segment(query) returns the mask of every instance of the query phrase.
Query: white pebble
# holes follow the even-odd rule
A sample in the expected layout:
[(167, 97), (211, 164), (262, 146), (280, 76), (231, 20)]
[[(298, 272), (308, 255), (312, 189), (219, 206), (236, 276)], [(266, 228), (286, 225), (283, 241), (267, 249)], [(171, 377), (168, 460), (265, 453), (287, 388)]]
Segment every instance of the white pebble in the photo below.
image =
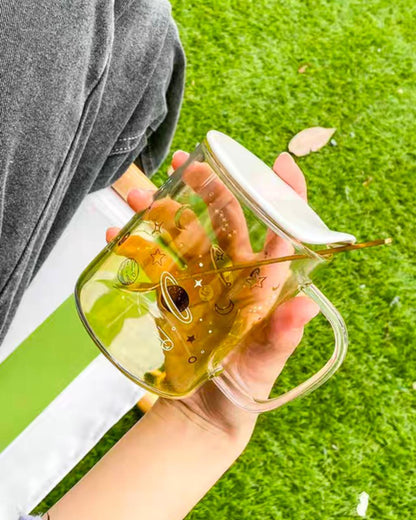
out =
[(390, 307), (397, 305), (400, 303), (400, 298), (399, 296), (395, 296), (391, 302), (390, 303)]
[(369, 501), (369, 496), (366, 492), (362, 492), (359, 496), (359, 504), (357, 505), (357, 509), (356, 509), (358, 516), (363, 517), (367, 516), (366, 515), (367, 510)]

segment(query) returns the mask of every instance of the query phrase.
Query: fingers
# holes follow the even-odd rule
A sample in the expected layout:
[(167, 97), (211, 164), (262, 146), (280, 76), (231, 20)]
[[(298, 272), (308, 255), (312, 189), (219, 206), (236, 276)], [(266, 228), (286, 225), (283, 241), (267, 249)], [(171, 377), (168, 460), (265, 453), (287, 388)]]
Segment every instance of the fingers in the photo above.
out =
[[(165, 236), (165, 240), (172, 242), (182, 258), (188, 263), (192, 263), (201, 262), (200, 258), (204, 255), (208, 254), (210, 243), (203, 227), (194, 213), (184, 205), (168, 197), (153, 202), (153, 193), (140, 190), (135, 190), (129, 193), (128, 200), (131, 207), (137, 211), (141, 211), (149, 206), (149, 209), (143, 217), (145, 220), (150, 219), (154, 224), (156, 230), (165, 231), (169, 234), (169, 239)], [(174, 171), (185, 163), (189, 156), (188, 153), (179, 150), (173, 154), (171, 165)]]
[(247, 255), (252, 253), (246, 221), (241, 207), (239, 203), (232, 193), (218, 177), (208, 164), (204, 162), (192, 162), (185, 170), (183, 175), (184, 181), (191, 189), (201, 197), (207, 206), (210, 219), (220, 247), (235, 261), (243, 261)]
[(137, 212), (140, 212), (144, 210), (152, 203), (153, 199), (154, 191), (150, 190), (137, 189), (133, 189), (128, 193), (127, 200), (128, 203), (133, 210)]
[[(201, 258), (209, 254), (210, 248), (210, 241), (203, 227), (194, 212), (180, 203), (167, 197), (154, 202), (147, 212), (143, 216), (144, 220), (150, 220), (156, 226), (167, 245), (171, 244), (173, 249), (178, 251), (183, 260), (190, 266), (201, 262)], [(159, 236), (155, 233), (155, 237)]]
[(312, 300), (305, 296), (299, 296), (289, 300), (278, 307), (271, 318), (267, 328), (269, 343), (267, 347), (267, 353), (268, 360), (273, 366), (273, 378), (283, 368), (284, 364), (299, 344), (302, 337), (304, 326), (316, 316), (319, 312), (319, 306)]
[[(204, 201), (207, 205), (213, 229), (216, 235), (220, 247), (235, 261), (244, 261), (247, 255), (252, 253), (251, 245), (244, 215), (239, 203), (229, 190), (212, 170), (208, 164), (203, 162), (194, 162), (185, 169), (183, 176), (184, 182), (194, 190)], [(183, 151), (178, 151), (173, 154), (172, 163), (173, 170), (175, 170), (184, 164), (189, 157), (189, 154)]]
[[(137, 212), (140, 212), (147, 208), (151, 203), (153, 199), (153, 191), (149, 190), (133, 189), (128, 193), (127, 200), (131, 208)], [(120, 228), (116, 227), (111, 227), (106, 230), (106, 241), (110, 242), (116, 237), (120, 230)]]
[(116, 227), (111, 227), (106, 230), (106, 241), (109, 242), (110, 242), (116, 237), (120, 230), (120, 228)]
[[(273, 166), (273, 169), (277, 175), (289, 185), (305, 200), (307, 200), (307, 190), (306, 181), (302, 171), (289, 153), (283, 151), (276, 159)], [(268, 230), (265, 241), (264, 250), (266, 256), (277, 257), (292, 254), (292, 249), (288, 242), (283, 239), (270, 230)]]
[(291, 356), (302, 339), (304, 327), (319, 313), (319, 306), (309, 298), (305, 296), (299, 296), (289, 300), (277, 308), (264, 330), (256, 332), (256, 337), (251, 339), (241, 361), (240, 372), (242, 376), (248, 383), (258, 397), (266, 398), (290, 356)]
[(300, 338), (290, 342), (290, 338), (298, 338), (297, 331), (301, 329), (319, 313), (320, 309), (317, 303), (306, 296), (299, 296), (289, 300), (277, 308), (271, 320), (271, 331), (275, 338), (275, 343), (274, 348), (280, 352), (286, 348), (289, 355), (292, 353), (294, 348), (299, 344)]
[(185, 163), (189, 156), (189, 153), (179, 150), (173, 154), (173, 155), (171, 163), (173, 169), (175, 170), (181, 166)]
[[(304, 328), (319, 312), (319, 306), (309, 298), (305, 296), (299, 296), (288, 301), (277, 308), (271, 319), (269, 328), (269, 332), (272, 342), (268, 353), (263, 352), (263, 356), (259, 361), (264, 367), (263, 380), (269, 393), (274, 384), (276, 379), (282, 371), (286, 363), (302, 340)], [(267, 366), (263, 365), (267, 357)]]
[(306, 181), (302, 171), (293, 158), (289, 153), (283, 151), (276, 159), (273, 166), (273, 169), (277, 175), (289, 185), (305, 200), (307, 200), (307, 190)]
[[(192, 259), (196, 262), (202, 254), (209, 252), (209, 241), (204, 229), (200, 224), (194, 213), (179, 203), (167, 197), (167, 198), (154, 201), (154, 190), (133, 189), (128, 193), (127, 202), (134, 211), (139, 212), (147, 210), (143, 217), (144, 220), (150, 220), (154, 228), (153, 233), (156, 238), (160, 233), (169, 232), (170, 239), (176, 246), (184, 260), (188, 262)], [(182, 165), (187, 159), (189, 155), (185, 152), (179, 151), (173, 155), (172, 161), (172, 165), (175, 169)], [(107, 230), (106, 238), (111, 241), (117, 233), (113, 227)], [(123, 251), (131, 245), (132, 240), (128, 239), (124, 247)]]

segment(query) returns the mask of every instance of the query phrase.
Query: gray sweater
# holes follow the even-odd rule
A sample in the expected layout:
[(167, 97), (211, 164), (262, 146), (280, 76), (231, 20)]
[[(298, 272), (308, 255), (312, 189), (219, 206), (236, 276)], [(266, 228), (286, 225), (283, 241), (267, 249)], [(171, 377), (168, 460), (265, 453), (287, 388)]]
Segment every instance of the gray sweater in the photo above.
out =
[(167, 0), (62, 0), (54, 2), (47, 0), (0, 0), (0, 346), (23, 292), (86, 194), (109, 185), (121, 175), (133, 160), (137, 160), (148, 176), (155, 171), (167, 153), (178, 117), (184, 82), (184, 56)]

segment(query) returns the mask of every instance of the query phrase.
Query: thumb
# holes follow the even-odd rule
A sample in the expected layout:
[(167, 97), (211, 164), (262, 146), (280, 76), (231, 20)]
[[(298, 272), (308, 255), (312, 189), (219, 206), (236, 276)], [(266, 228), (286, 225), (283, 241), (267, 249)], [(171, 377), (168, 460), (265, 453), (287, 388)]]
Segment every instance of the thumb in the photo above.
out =
[(301, 341), (305, 325), (319, 313), (319, 306), (309, 298), (305, 296), (299, 296), (289, 300), (278, 307), (262, 330), (257, 332), (256, 337), (249, 342), (240, 363), (241, 373), (256, 397), (267, 398), (277, 378), (282, 371), (287, 361)]

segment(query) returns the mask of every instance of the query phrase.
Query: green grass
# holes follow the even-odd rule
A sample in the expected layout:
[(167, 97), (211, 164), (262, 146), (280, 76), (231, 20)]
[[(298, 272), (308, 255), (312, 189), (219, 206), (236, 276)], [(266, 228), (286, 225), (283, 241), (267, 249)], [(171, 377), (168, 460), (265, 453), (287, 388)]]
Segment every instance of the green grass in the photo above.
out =
[[(211, 127), (229, 133), (270, 163), (286, 146), (291, 137), (301, 129), (315, 125), (336, 127), (336, 144), (298, 160), (308, 180), (310, 201), (332, 228), (352, 232), (360, 240), (393, 236), (394, 246), (339, 256), (320, 276), (319, 285), (344, 314), (350, 334), (350, 351), (343, 367), (337, 375), (315, 393), (276, 412), (261, 416), (253, 439), (242, 457), (189, 515), (189, 520), (271, 519), (275, 520), (356, 519), (358, 495), (365, 490), (370, 496), (367, 519), (410, 519), (416, 516), (416, 479), (414, 466), (416, 458), (416, 390), (411, 386), (416, 380), (415, 178), (416, 93), (415, 78), (416, 47), (414, 33), (416, 4), (407, 0), (258, 1), (174, 1), (174, 12), (188, 57), (186, 96), (173, 148), (192, 149)], [(121, 422), (51, 495), (39, 510), (54, 502), (111, 444), (111, 438), (120, 436), (135, 419), (134, 413)], [(305, 74), (297, 73), (300, 64), (309, 64)]]

